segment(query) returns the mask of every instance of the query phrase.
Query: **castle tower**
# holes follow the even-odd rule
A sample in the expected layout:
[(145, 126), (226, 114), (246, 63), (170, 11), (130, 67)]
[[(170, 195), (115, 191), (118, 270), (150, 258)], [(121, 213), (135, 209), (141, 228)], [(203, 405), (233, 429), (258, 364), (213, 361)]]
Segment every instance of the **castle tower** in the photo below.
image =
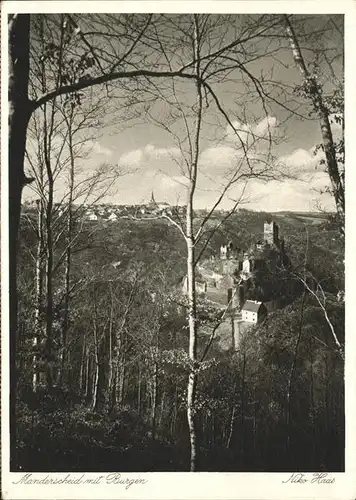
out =
[(227, 255), (228, 251), (227, 246), (223, 244), (222, 246), (221, 244), (220, 251), (220, 257), (222, 260), (226, 260), (227, 259)]
[(233, 242), (231, 240), (228, 242), (227, 249), (227, 258), (230, 259), (236, 259), (237, 255), (237, 250)]
[(272, 245), (279, 246), (279, 228), (277, 224), (273, 221), (271, 222), (265, 222), (264, 225), (264, 240), (266, 244)]

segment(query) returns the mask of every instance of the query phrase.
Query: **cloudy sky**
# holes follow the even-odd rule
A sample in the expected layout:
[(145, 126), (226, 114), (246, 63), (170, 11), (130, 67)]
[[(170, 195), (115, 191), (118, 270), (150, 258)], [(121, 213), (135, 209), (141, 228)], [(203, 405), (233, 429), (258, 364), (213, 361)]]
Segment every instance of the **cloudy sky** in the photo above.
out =
[[(180, 156), (179, 148), (173, 145), (164, 147), (159, 139), (155, 140), (156, 130), (149, 131), (143, 126), (121, 133), (118, 140), (110, 136), (102, 138), (96, 145), (92, 160), (118, 163), (126, 174), (118, 179), (114, 186), (112, 195), (105, 198), (109, 201), (131, 204), (148, 202), (153, 191), (156, 201), (165, 201), (171, 203), (183, 203), (185, 199), (186, 178), (177, 164)], [(243, 191), (243, 207), (255, 210), (277, 211), (282, 210), (303, 211), (316, 210), (319, 203), (326, 209), (333, 209), (333, 199), (327, 194), (319, 194), (329, 183), (329, 178), (319, 163), (322, 153), (314, 154), (315, 145), (320, 141), (320, 128), (316, 122), (306, 122), (301, 129), (296, 124), (295, 129), (299, 129), (299, 133), (280, 147), (284, 152), (275, 158), (276, 165), (283, 171), (290, 174), (290, 178), (262, 181), (254, 179), (246, 183), (241, 183), (231, 188), (221, 205), (222, 208), (230, 208), (235, 199), (240, 197)], [(200, 155), (200, 166), (195, 204), (197, 208), (209, 208), (216, 199), (229, 178), (227, 175), (238, 161), (240, 151), (227, 137), (225, 141), (203, 148)], [(270, 123), (275, 123), (273, 128), (278, 132), (278, 117), (271, 117)], [(335, 125), (334, 134), (339, 132)], [(262, 121), (258, 126), (263, 127)]]
[[(246, 168), (241, 145), (242, 139), (248, 149), (249, 157), (259, 170), (265, 162), (274, 166), (275, 177), (268, 180), (251, 179), (247, 182), (236, 182), (228, 191), (220, 207), (227, 209), (240, 197), (244, 207), (256, 210), (276, 211), (280, 210), (303, 211), (314, 211), (320, 205), (327, 210), (333, 209), (333, 199), (327, 194), (319, 194), (329, 183), (328, 177), (319, 163), (321, 156), (314, 153), (315, 146), (321, 141), (320, 127), (317, 121), (290, 114), (283, 107), (269, 102), (267, 113), (258, 97), (243, 97), (244, 87), (232, 80), (214, 86), (215, 91), (228, 111), (229, 117), (235, 128), (239, 130), (240, 140), (212, 105), (205, 113), (201, 137), (198, 180), (195, 201), (196, 208), (210, 208), (236, 169)], [(141, 204), (149, 201), (153, 191), (156, 201), (184, 204), (187, 183), (184, 166), (184, 158), (175, 138), (185, 136), (182, 121), (175, 122), (170, 129), (174, 136), (156, 124), (147, 116), (142, 115), (139, 119), (120, 126), (111, 125), (102, 129), (91, 145), (91, 151), (87, 159), (83, 162), (82, 171), (89, 173), (102, 163), (116, 165), (123, 174), (114, 181), (104, 201), (119, 204)], [(257, 78), (267, 74), (289, 86), (299, 85), (301, 80), (289, 50), (278, 53), (278, 60), (266, 57), (252, 64), (249, 68)], [(169, 119), (166, 115), (166, 106), (157, 99), (152, 114), (170, 128)], [(190, 99), (194, 99), (194, 86), (183, 96), (188, 110)], [(339, 77), (342, 73), (341, 65), (336, 62), (334, 69)], [(25, 199), (35, 197), (27, 187), (24, 195)], [(340, 128), (334, 122), (333, 131), (336, 137), (340, 134)], [(330, 47), (335, 43), (331, 36), (326, 43)], [(319, 16), (320, 24), (324, 22), (323, 16)], [(306, 60), (310, 54), (305, 52)]]

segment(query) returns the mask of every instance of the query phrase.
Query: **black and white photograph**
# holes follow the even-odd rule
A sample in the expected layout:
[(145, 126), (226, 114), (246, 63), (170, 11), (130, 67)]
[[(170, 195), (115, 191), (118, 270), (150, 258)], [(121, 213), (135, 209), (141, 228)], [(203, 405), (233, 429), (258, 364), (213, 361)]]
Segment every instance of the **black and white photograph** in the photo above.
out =
[[(346, 134), (345, 107), (345, 36), (346, 16), (343, 12), (287, 11), (249, 10), (229, 5), (210, 13), (197, 2), (176, 11), (160, 2), (138, 11), (133, 2), (106, 2), (106, 9), (85, 9), (86, 2), (62, 2), (59, 10), (38, 6), (33, 13), (10, 2), (2, 20), (3, 69), (2, 77), (6, 151), (2, 158), (2, 315), (3, 359), (2, 383), (7, 416), (8, 432), (7, 469), (16, 487), (42, 487), (41, 498), (47, 498), (45, 485), (52, 485), (56, 496), (56, 476), (71, 484), (93, 484), (91, 494), (100, 499), (100, 485), (123, 484), (119, 494), (144, 495), (139, 489), (157, 473), (237, 473), (213, 477), (237, 477), (251, 473), (279, 473), (278, 488), (323, 487), (314, 498), (337, 498), (337, 477), (346, 471), (345, 359), (349, 347), (345, 324), (345, 243), (345, 138)], [(177, 489), (168, 497), (182, 498)], [(3, 498), (16, 498), (7, 489)], [(201, 498), (211, 498), (203, 487)]]

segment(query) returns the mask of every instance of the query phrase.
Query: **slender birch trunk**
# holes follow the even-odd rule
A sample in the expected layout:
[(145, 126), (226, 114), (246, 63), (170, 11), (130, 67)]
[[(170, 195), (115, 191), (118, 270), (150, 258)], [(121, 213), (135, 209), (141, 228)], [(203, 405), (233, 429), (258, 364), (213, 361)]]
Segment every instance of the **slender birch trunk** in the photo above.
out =
[(99, 359), (97, 346), (95, 346), (94, 355), (94, 364), (95, 368), (93, 380), (93, 384), (92, 405), (92, 411), (96, 411), (98, 407), (98, 395), (99, 375)]
[(311, 417), (312, 437), (312, 462), (313, 464), (316, 456), (316, 449), (315, 414), (314, 390), (314, 371), (313, 364), (314, 366), (313, 351), (313, 343), (311, 335), (309, 338), (309, 350), (310, 372), (310, 413)]
[(323, 147), (326, 159), (326, 163), (336, 207), (338, 213), (342, 221), (344, 221), (345, 211), (345, 206), (344, 187), (342, 179), (340, 175), (336, 158), (334, 143), (329, 117), (329, 113), (324, 101), (321, 89), (317, 83), (315, 77), (311, 75), (307, 68), (295, 33), (292, 25), (289, 19), (288, 15), (283, 15), (283, 19), (286, 29), (287, 36), (290, 44), (295, 63), (302, 76), (306, 90), (312, 102), (314, 108), (319, 118)]
[(45, 150), (47, 149), (47, 153), (45, 152), (45, 160), (47, 173), (48, 187), (48, 199), (46, 209), (46, 290), (46, 365), (47, 387), (50, 390), (53, 384), (53, 379), (52, 358), (53, 354), (52, 350), (53, 346), (53, 235), (52, 226), (53, 204), (53, 199), (54, 181), (50, 163), (49, 150), (50, 144), (45, 144)]
[[(43, 223), (44, 215), (43, 204), (42, 200), (37, 200), (38, 217), (37, 226), (38, 238), (36, 256), (36, 267), (35, 271), (36, 293), (35, 320), (35, 331), (33, 339), (33, 345), (34, 351), (32, 359), (32, 387), (33, 393), (37, 391), (39, 380), (39, 367), (38, 363), (39, 359), (39, 347), (43, 338), (43, 295), (44, 273), (43, 263), (44, 245)], [(40, 168), (39, 176), (40, 182), (43, 181), (43, 170)]]
[(234, 405), (232, 409), (232, 411), (230, 421), (229, 435), (228, 438), (226, 445), (226, 448), (229, 449), (230, 447), (232, 437), (234, 428), (236, 411), (236, 405)]
[[(194, 216), (194, 197), (196, 186), (198, 169), (199, 147), (202, 116), (202, 90), (199, 78), (196, 82), (196, 91), (197, 111), (194, 138), (193, 142), (192, 161), (190, 170), (187, 205), (186, 220), (187, 267), (188, 303), (189, 343), (189, 356), (191, 363), (191, 370), (188, 377), (187, 398), (187, 416), (190, 438), (190, 471), (195, 472), (197, 468), (196, 418), (195, 417), (195, 399), (197, 380), (196, 365), (197, 367), (197, 340), (196, 307), (195, 270), (195, 239), (193, 226)], [(195, 73), (198, 78), (200, 77), (200, 50), (199, 43), (200, 37), (198, 16), (194, 14), (194, 36), (193, 43), (195, 62)]]
[(138, 383), (137, 402), (137, 410), (139, 417), (141, 414), (141, 373), (140, 362), (138, 365)]
[(92, 411), (96, 411), (98, 407), (98, 398), (99, 376), (99, 344), (98, 337), (97, 318), (96, 303), (94, 303), (94, 320), (93, 325), (94, 347), (94, 365), (95, 367), (93, 384), (92, 403)]
[(119, 368), (117, 356), (116, 355), (114, 356), (113, 367), (113, 368), (112, 390), (110, 396), (111, 396), (109, 413), (110, 412), (115, 412), (117, 411), (118, 403), (118, 368)]
[(62, 332), (59, 375), (59, 384), (62, 386), (65, 367), (68, 335), (70, 316), (70, 291), (71, 269), (72, 242), (73, 236), (73, 202), (74, 180), (74, 173), (75, 161), (73, 151), (73, 138), (71, 126), (72, 124), (71, 116), (68, 122), (68, 144), (70, 157), (69, 178), (69, 196), (67, 210), (67, 223), (66, 246), (65, 266), (64, 277), (64, 306), (62, 326)]
[(89, 399), (89, 395), (91, 394), (91, 375), (90, 371), (91, 361), (91, 355), (89, 347), (87, 348), (86, 357), (86, 371), (85, 390), (85, 395), (86, 399)]
[(112, 367), (113, 371), (112, 376), (112, 383), (111, 398), (110, 411), (116, 411), (121, 406), (122, 400), (123, 385), (122, 379), (124, 375), (122, 375), (123, 352), (122, 351), (122, 332), (121, 329), (117, 335), (116, 333), (116, 344), (113, 352)]
[(108, 403), (109, 412), (112, 408), (112, 399), (114, 376), (114, 366), (113, 343), (113, 319), (114, 301), (114, 297), (112, 287), (111, 288), (111, 302), (109, 323), (108, 334), (108, 345), (109, 355), (108, 368), (109, 370), (107, 384), (107, 389), (106, 400)]
[(190, 193), (187, 209), (187, 248), (188, 252), (187, 259), (188, 289), (188, 305), (189, 335), (189, 355), (192, 367), (188, 377), (187, 400), (187, 415), (190, 437), (191, 456), (190, 459), (190, 468), (191, 472), (196, 471), (196, 457), (197, 453), (196, 446), (195, 404), (195, 396), (197, 380), (197, 376), (195, 371), (195, 367), (197, 360), (197, 338), (196, 315), (195, 271), (194, 263), (195, 259), (193, 227), (193, 195)]
[(158, 370), (157, 362), (156, 361), (154, 362), (153, 375), (151, 381), (151, 425), (152, 439), (154, 440), (156, 436), (156, 431), (157, 409), (157, 398), (158, 386), (157, 382)]
[(80, 365), (79, 384), (79, 391), (81, 395), (83, 392), (85, 377), (85, 371), (86, 363), (85, 365), (86, 359), (85, 360), (86, 350), (86, 337), (84, 333), (82, 351)]
[(117, 409), (121, 409), (123, 404), (124, 394), (125, 370), (125, 363), (124, 346), (123, 331), (122, 327), (117, 338), (117, 351), (115, 365), (116, 365), (115, 384), (113, 398), (113, 408)]
[(118, 377), (117, 398), (117, 404), (119, 408), (121, 408), (123, 404), (124, 398), (124, 393), (125, 373), (125, 359), (124, 354), (121, 358), (120, 356), (120, 362), (118, 366)]
[(243, 364), (242, 368), (241, 389), (241, 410), (240, 414), (241, 444), (241, 454), (244, 461), (245, 453), (245, 395), (246, 383), (245, 379), (246, 365), (246, 355), (247, 354), (243, 353)]
[(256, 452), (257, 424), (257, 410), (256, 391), (256, 387), (254, 384), (253, 391), (253, 401), (254, 399), (253, 406), (253, 451), (255, 459), (256, 461)]
[(160, 409), (159, 422), (159, 428), (163, 427), (162, 426), (162, 422), (164, 421), (165, 406), (166, 398), (166, 394), (165, 390), (164, 390), (161, 397)]

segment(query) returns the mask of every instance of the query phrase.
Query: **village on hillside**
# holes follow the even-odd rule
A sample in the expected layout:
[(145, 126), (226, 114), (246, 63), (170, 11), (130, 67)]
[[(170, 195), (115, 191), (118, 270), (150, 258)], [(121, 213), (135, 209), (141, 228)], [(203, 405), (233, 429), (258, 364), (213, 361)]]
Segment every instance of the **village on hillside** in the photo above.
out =
[[(286, 252), (284, 238), (280, 236), (279, 225), (274, 221), (265, 221), (263, 228), (263, 239), (258, 241), (245, 251), (240, 248), (231, 240), (222, 244), (217, 255), (212, 255), (207, 259), (202, 259), (197, 265), (196, 289), (200, 297), (217, 306), (228, 310), (217, 331), (217, 336), (221, 338), (222, 345), (228, 348), (237, 348), (241, 337), (245, 331), (252, 326), (260, 324), (268, 314), (289, 304), (297, 294), (297, 290), (290, 296), (284, 293), (287, 282), (283, 281), (283, 287), (278, 289), (275, 281), (281, 271), (290, 266), (290, 262)], [(183, 292), (187, 294), (187, 278), (185, 277), (183, 283)]]

